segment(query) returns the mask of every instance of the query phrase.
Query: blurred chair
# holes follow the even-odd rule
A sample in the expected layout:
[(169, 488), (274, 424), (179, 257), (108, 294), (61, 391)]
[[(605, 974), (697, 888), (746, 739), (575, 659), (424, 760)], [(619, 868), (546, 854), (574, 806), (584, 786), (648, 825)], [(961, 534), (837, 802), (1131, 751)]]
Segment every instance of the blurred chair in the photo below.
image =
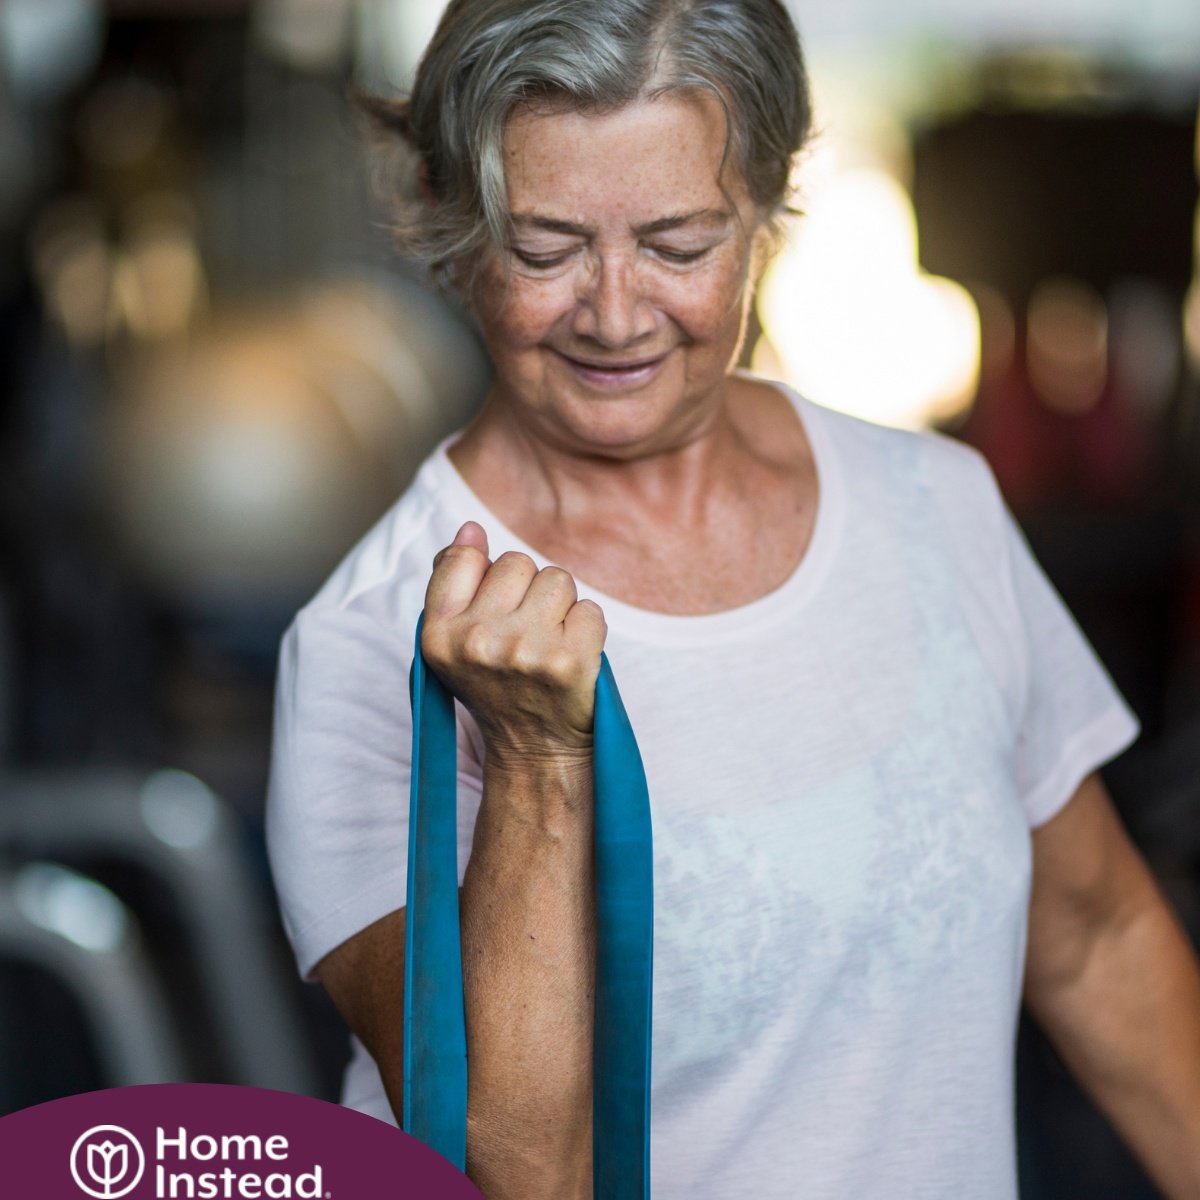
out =
[[(291, 977), (280, 958), (272, 905), (250, 869), (232, 812), (198, 779), (181, 771), (163, 770), (147, 773), (97, 769), (14, 773), (0, 779), (0, 854), (9, 861), (49, 858), (108, 871), (113, 887), (121, 891), (121, 868), (150, 875), (159, 895), (167, 895), (181, 922), (187, 960), (199, 983), (199, 1017), (209, 1023), (223, 1069), (216, 1073), (207, 1062), (200, 1073), (204, 1079), (220, 1073), (230, 1082), (314, 1094), (315, 1072), (296, 1009)], [(162, 916), (144, 912), (143, 924)], [(138, 900), (126, 898), (136, 913)]]
[[(162, 991), (142, 947), (133, 916), (114, 894), (89, 878), (55, 864), (32, 861), (14, 869), (0, 866), (0, 960), (31, 965), (48, 975), (69, 993), (84, 1015), (88, 1037), (95, 1050), (105, 1086), (119, 1086), (179, 1080), (184, 1070), (183, 1056)], [(0, 1097), (9, 1107), (20, 1106), (24, 1097)], [(6, 1031), (13, 1041), (29, 1032), (9, 1027)]]

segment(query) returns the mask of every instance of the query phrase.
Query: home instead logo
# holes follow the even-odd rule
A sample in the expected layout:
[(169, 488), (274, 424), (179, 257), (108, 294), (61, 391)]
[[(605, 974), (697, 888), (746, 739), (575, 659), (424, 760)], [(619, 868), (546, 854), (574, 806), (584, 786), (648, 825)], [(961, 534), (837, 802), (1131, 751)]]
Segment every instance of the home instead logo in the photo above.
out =
[(0, 1118), (0, 1198), (18, 1200), (380, 1200), (382, 1180), (388, 1193), (414, 1200), (484, 1200), (478, 1190), (445, 1159), (393, 1125), (321, 1100), (258, 1088), (205, 1084), (154, 1084), (92, 1092), (31, 1107)]
[(77, 1139), (72, 1149), (70, 1161), (71, 1175), (81, 1190), (97, 1200), (116, 1200), (129, 1194), (142, 1178), (145, 1167), (145, 1157), (140, 1143), (126, 1130), (116, 1125), (99, 1125), (88, 1130)]
[[(288, 1138), (282, 1134), (260, 1135), (190, 1133), (183, 1125), (173, 1129), (156, 1126), (152, 1181), (157, 1200), (326, 1200), (322, 1166), (314, 1163), (308, 1171), (296, 1172), (290, 1169)], [(100, 1125), (88, 1130), (76, 1141), (71, 1154), (70, 1173), (81, 1190), (97, 1200), (118, 1200), (133, 1191), (140, 1181), (146, 1166), (143, 1148), (133, 1135), (117, 1125)]]

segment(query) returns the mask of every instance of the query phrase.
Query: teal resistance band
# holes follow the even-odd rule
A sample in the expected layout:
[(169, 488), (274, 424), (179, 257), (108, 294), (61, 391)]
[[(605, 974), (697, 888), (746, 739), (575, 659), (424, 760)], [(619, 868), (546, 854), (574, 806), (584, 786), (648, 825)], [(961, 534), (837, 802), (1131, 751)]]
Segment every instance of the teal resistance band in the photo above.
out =
[[(597, 930), (593, 1134), (595, 1200), (646, 1200), (649, 1196), (650, 1052), (653, 912), (652, 850), (649, 799), (640, 753), (605, 655), (596, 686), (594, 737), (594, 800)], [(410, 685), (413, 714), (413, 737), (404, 1002), (404, 1129), (444, 1155), (462, 1170), (465, 1166), (467, 1069), (457, 885), (456, 748), (453, 699), (421, 657), (419, 621)]]

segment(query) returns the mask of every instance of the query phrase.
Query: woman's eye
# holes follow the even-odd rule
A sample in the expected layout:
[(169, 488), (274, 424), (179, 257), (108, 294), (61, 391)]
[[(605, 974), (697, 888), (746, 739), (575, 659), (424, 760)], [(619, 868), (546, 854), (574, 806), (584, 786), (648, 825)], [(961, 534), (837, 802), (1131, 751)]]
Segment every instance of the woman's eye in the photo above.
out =
[(710, 253), (712, 247), (706, 247), (701, 249), (685, 251), (663, 247), (657, 247), (653, 250), (661, 258), (671, 263), (684, 264), (698, 261)]
[(515, 247), (510, 247), (511, 251), (518, 261), (524, 265), (533, 269), (550, 269), (562, 265), (570, 255), (569, 251), (559, 252), (552, 254), (533, 254)]

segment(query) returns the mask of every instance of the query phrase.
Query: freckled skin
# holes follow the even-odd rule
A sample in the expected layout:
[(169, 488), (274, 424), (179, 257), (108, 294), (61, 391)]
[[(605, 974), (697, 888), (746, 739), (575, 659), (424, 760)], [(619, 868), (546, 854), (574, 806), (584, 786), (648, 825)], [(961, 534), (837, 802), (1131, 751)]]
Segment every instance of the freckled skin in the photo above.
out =
[[(752, 246), (762, 229), (755, 209), (735, 171), (720, 172), (726, 133), (724, 113), (714, 97), (704, 92), (669, 94), (606, 114), (522, 111), (511, 120), (505, 136), (505, 161), (510, 213), (572, 223), (578, 234), (516, 224), (513, 249), (549, 265), (531, 265), (511, 251), (492, 252), (476, 301), (476, 310), (496, 371), (490, 404), (504, 407), (543, 442), (561, 449), (628, 459), (687, 443), (704, 432), (725, 400), (729, 372), (740, 347), (751, 290)], [(645, 386), (616, 391), (596, 387), (570, 364), (635, 363), (662, 359)], [(646, 224), (693, 212), (702, 215), (676, 228), (645, 232)], [(679, 256), (702, 252), (693, 262)]]

